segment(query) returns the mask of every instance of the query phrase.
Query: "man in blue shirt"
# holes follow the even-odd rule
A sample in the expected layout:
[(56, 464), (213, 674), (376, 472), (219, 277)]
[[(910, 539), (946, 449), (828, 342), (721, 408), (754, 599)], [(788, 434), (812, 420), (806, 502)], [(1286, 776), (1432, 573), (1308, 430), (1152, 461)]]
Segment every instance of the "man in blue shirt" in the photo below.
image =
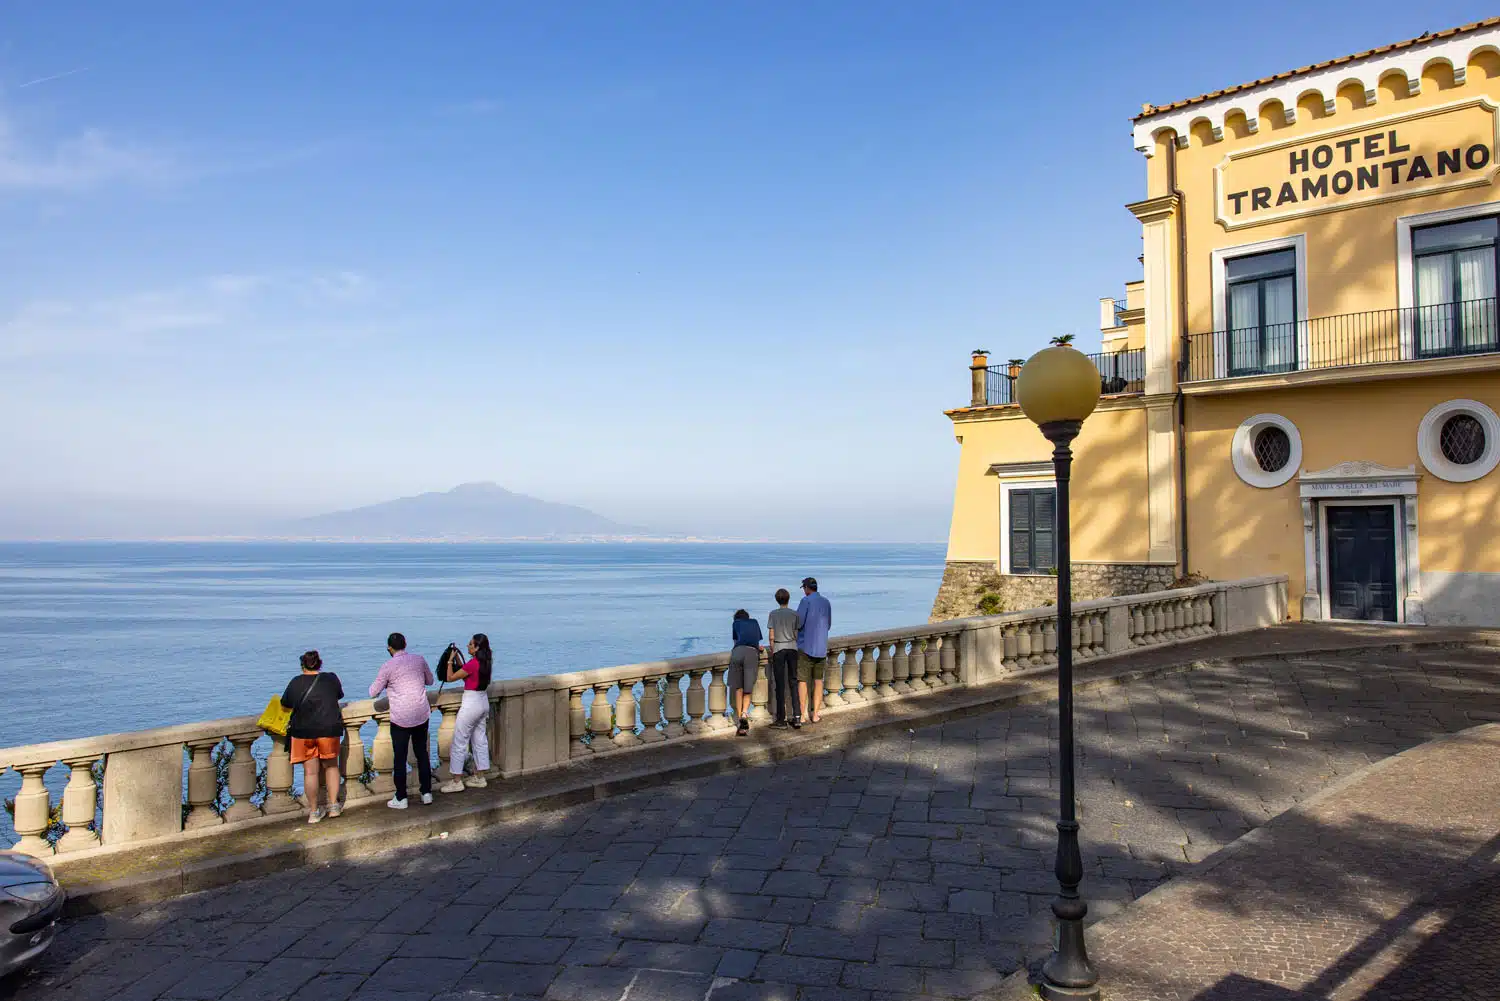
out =
[(820, 722), (824, 696), (823, 680), (828, 638), (831, 625), (831, 603), (818, 592), (818, 583), (813, 577), (806, 577), (802, 582), (804, 596), (797, 610), (798, 629), (797, 644), (799, 652), (798, 683), (801, 705), (810, 709), (810, 722)]

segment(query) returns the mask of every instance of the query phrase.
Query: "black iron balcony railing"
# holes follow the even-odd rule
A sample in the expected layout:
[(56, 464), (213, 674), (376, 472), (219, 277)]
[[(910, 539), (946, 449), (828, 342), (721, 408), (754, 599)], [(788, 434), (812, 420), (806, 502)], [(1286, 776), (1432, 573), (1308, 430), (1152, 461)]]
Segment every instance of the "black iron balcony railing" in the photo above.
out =
[[(1087, 355), (1101, 374), (1101, 395), (1124, 395), (1142, 393), (1144, 386), (1145, 365), (1144, 348)], [(986, 379), (986, 402), (990, 405), (1005, 405), (1015, 402), (1014, 393), (1015, 380), (1020, 370), (1020, 364), (988, 365)]]
[(1182, 382), (1194, 382), (1297, 371), (1356, 366), (1500, 352), (1500, 314), (1496, 297), (1437, 305), (1373, 311), (1254, 326), (1190, 335), (1181, 365)]

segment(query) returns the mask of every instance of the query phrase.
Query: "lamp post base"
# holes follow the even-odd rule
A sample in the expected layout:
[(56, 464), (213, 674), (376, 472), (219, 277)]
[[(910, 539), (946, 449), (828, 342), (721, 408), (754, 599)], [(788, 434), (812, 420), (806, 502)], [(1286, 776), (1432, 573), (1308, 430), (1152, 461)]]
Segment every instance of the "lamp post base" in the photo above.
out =
[(1039, 996), (1047, 1001), (1099, 1001), (1101, 994), (1099, 986), (1071, 988), (1044, 982), (1038, 985)]

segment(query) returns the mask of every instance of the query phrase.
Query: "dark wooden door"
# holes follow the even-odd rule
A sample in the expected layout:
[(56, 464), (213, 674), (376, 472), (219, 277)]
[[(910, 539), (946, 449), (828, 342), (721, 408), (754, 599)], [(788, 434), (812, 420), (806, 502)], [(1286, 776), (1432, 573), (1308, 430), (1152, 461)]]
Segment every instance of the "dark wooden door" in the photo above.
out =
[(1395, 529), (1394, 507), (1386, 505), (1370, 506), (1329, 506), (1327, 513), (1329, 540), (1330, 609), (1332, 618), (1385, 621), (1397, 621), (1397, 601)]

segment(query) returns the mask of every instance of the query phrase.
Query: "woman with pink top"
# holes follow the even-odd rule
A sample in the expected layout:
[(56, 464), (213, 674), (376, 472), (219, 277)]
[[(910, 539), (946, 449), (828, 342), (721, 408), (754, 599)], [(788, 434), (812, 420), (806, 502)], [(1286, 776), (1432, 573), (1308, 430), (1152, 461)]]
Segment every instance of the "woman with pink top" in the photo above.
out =
[(431, 708), (426, 689), (435, 679), (425, 659), (417, 654), (406, 651), (406, 639), (401, 633), (392, 633), (388, 638), (389, 659), (380, 669), (370, 689), (370, 698), (377, 698), (383, 691), (388, 693), (391, 737), (394, 751), (393, 779), (396, 793), (387, 805), (394, 809), (407, 809), (406, 780), (408, 745), (415, 756), (422, 804), (432, 804), (431, 758), (429, 731)]
[[(488, 725), (490, 706), (487, 692), (492, 674), (492, 653), (487, 635), (480, 633), (473, 636), (467, 648), (471, 658), (463, 666), (449, 669), (448, 681), (463, 681), (464, 691), (454, 730), (449, 761), (449, 780), (439, 787), (442, 793), (458, 793), (467, 788), (484, 788), (487, 784), (484, 774), (491, 766), (489, 750)], [(475, 766), (475, 774), (466, 778), (463, 773), (471, 745)]]

